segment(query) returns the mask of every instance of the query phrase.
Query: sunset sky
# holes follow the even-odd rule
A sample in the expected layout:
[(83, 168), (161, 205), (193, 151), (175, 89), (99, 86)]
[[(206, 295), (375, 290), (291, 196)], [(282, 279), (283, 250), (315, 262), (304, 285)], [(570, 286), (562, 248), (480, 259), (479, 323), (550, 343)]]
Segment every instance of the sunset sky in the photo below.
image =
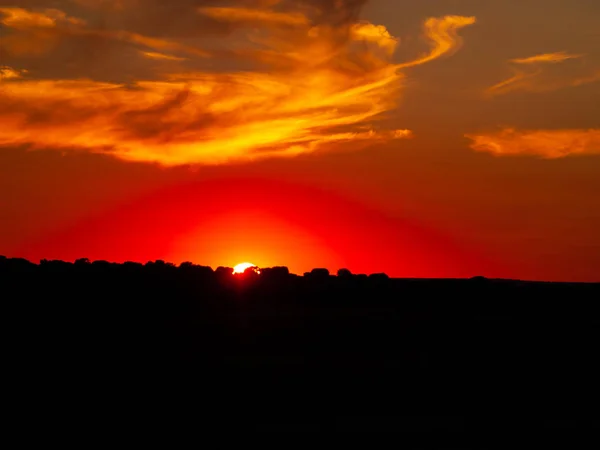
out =
[(163, 259), (177, 263), (187, 260), (214, 267), (248, 261), (261, 266), (286, 265), (296, 274), (317, 267), (413, 277), (458, 277), (479, 275), (553, 281), (600, 281), (600, 1), (589, 0), (0, 0), (0, 254), (33, 260), (89, 258), (115, 261)]

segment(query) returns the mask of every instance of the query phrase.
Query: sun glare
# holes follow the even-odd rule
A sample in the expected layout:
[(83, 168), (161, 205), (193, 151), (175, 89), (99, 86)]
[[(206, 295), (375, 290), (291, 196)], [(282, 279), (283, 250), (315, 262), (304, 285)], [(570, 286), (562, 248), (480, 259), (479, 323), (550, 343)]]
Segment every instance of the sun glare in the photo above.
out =
[(234, 265), (233, 273), (235, 274), (239, 274), (244, 273), (245, 270), (252, 267), (257, 267), (253, 264), (248, 262), (242, 262), (244, 263), (240, 263), (235, 266)]

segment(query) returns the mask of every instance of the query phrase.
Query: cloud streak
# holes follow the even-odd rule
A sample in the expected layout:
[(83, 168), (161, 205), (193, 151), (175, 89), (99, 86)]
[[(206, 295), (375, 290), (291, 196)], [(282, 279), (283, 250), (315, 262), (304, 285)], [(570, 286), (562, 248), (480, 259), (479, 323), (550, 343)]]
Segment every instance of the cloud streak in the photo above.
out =
[(440, 18), (431, 18), (427, 19), (424, 25), (425, 36), (431, 41), (432, 45), (431, 51), (427, 54), (413, 61), (400, 64), (397, 67), (401, 69), (424, 64), (434, 60), (444, 55), (448, 55), (457, 51), (462, 44), (462, 40), (458, 34), (458, 30), (462, 28), (476, 23), (476, 17), (454, 16), (447, 16)]
[(0, 12), (3, 16), (0, 22), (8, 27), (20, 30), (24, 29), (43, 28), (54, 28), (58, 26), (62, 23), (78, 26), (86, 24), (82, 19), (67, 16), (64, 12), (56, 9), (46, 9), (40, 12), (27, 10), (27, 9), (17, 7), (5, 8), (0, 7)]
[(522, 58), (511, 59), (513, 75), (506, 79), (486, 89), (486, 95), (491, 97), (506, 94), (515, 91), (544, 92), (552, 91), (568, 87), (574, 87), (595, 82), (600, 80), (598, 73), (568, 73), (562, 72), (557, 69), (549, 70), (547, 66), (555, 66), (573, 60), (579, 59), (585, 56), (581, 54), (570, 54), (563, 51), (559, 52), (540, 54)]
[(141, 54), (147, 58), (159, 60), (181, 61), (185, 60), (187, 58), (180, 57), (164, 54), (157, 52), (153, 52), (141, 51)]
[[(64, 148), (109, 154), (124, 160), (157, 163), (163, 165), (212, 164), (296, 155), (328, 148), (337, 143), (411, 138), (410, 130), (377, 128), (378, 119), (397, 106), (402, 87), (403, 70), (450, 54), (461, 46), (457, 30), (475, 22), (475, 18), (455, 16), (428, 19), (423, 26), (432, 50), (414, 61), (398, 64), (392, 58), (399, 41), (383, 26), (358, 20), (362, 0), (242, 1), (230, 2), (227, 7), (214, 7), (203, 1), (182, 0), (173, 2), (148, 1), (143, 9), (132, 9), (133, 0), (95, 4), (83, 1), (76, 2), (88, 13), (80, 19), (57, 10), (2, 9), (3, 25), (20, 38), (7, 44), (14, 60), (25, 53), (17, 44), (29, 40), (34, 43), (44, 29), (54, 31), (52, 44), (43, 51), (54, 58), (67, 51), (75, 67), (88, 67), (78, 63), (89, 47), (72, 47), (82, 40), (94, 45), (104, 45), (129, 68), (134, 67), (146, 75), (122, 84), (87, 72), (73, 78), (66, 68), (61, 77), (42, 78), (32, 70), (25, 78), (5, 76), (0, 94), (0, 145), (27, 144), (37, 149)], [(176, 30), (169, 27), (175, 17), (182, 19)], [(162, 13), (164, 22), (161, 28), (155, 21)], [(202, 30), (190, 25), (200, 23), (206, 25)], [(97, 15), (106, 9), (105, 21)], [(21, 73), (13, 68), (2, 73)]]
[(19, 71), (7, 66), (0, 66), (0, 80), (4, 80), (21, 78), (23, 75), (23, 71)]
[(526, 64), (549, 63), (559, 63), (571, 59), (581, 58), (584, 55), (576, 54), (569, 54), (563, 51), (564, 52), (549, 53), (531, 56), (530, 57), (513, 59), (509, 61), (517, 64)]
[(305, 26), (309, 24), (308, 18), (303, 14), (296, 12), (288, 13), (239, 7), (202, 7), (197, 9), (199, 13), (220, 21), (238, 23), (238, 22), (262, 24), (294, 25), (299, 26)]
[(511, 156), (522, 155), (537, 156), (549, 159), (555, 159), (575, 155), (595, 155), (600, 154), (600, 129), (567, 129), (545, 130), (519, 130), (508, 128), (496, 133), (465, 135), (472, 140), (471, 148), (476, 151), (490, 153), (496, 156)]

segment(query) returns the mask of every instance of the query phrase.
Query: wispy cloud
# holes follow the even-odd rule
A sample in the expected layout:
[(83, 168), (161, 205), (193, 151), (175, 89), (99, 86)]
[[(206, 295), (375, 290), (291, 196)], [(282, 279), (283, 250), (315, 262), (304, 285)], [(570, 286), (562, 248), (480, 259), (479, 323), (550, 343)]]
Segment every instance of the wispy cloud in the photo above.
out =
[(100, 37), (108, 39), (112, 38), (119, 40), (128, 41), (132, 43), (141, 45), (141, 46), (156, 50), (169, 51), (177, 51), (200, 57), (208, 57), (209, 53), (201, 49), (174, 41), (173, 40), (157, 38), (146, 36), (136, 33), (118, 31), (113, 33), (107, 32), (103, 33), (99, 33)]
[[(176, 51), (191, 54), (195, 56), (205, 57), (209, 54), (202, 49), (169, 38), (146, 35), (134, 31), (108, 28), (104, 26), (93, 26), (88, 24), (85, 19), (69, 16), (62, 11), (55, 9), (43, 9), (32, 11), (22, 8), (0, 8), (0, 24), (5, 26), (9, 31), (4, 33), (0, 42), (0, 50), (13, 57), (32, 56), (39, 56), (47, 53), (62, 45), (67, 46), (82, 40), (93, 40), (104, 52), (109, 51), (108, 43), (112, 41), (120, 42), (158, 51)], [(77, 54), (73, 57), (82, 57), (83, 55)]]
[(600, 81), (600, 70), (597, 71), (589, 75), (578, 77), (574, 79), (571, 83), (571, 86), (575, 86), (574, 87), (583, 85), (593, 83)]
[[(423, 64), (456, 51), (462, 42), (456, 31), (475, 22), (475, 18), (455, 16), (427, 19), (423, 29), (432, 46), (429, 52), (416, 60), (398, 64), (392, 58), (399, 41), (384, 26), (361, 21), (358, 13), (364, 0), (313, 0), (291, 1), (240, 0), (218, 9), (203, 1), (175, 0), (169, 2), (147, 0), (143, 8), (133, 9), (134, 0), (94, 3), (78, 0), (89, 14), (80, 19), (49, 10), (1, 11), (4, 15), (3, 25), (21, 38), (27, 35), (35, 42), (41, 29), (56, 30), (51, 47), (44, 48), (44, 57), (56, 67), (56, 59), (68, 51), (70, 66), (65, 65), (63, 77), (42, 78), (33, 70), (27, 78), (6, 80), (0, 93), (0, 144), (28, 144), (38, 149), (69, 148), (110, 154), (125, 160), (152, 162), (164, 165), (211, 164), (276, 156), (290, 156), (327, 148), (340, 142), (404, 139), (413, 136), (407, 129), (383, 129), (375, 122), (398, 105), (404, 69)], [(121, 58), (106, 78), (85, 71), (89, 64), (76, 64), (90, 53), (88, 45), (111, 45), (97, 56)], [(142, 75), (124, 84), (112, 81), (126, 68)], [(17, 40), (7, 45), (14, 61), (24, 52), (14, 51)], [(69, 67), (76, 67), (83, 76), (72, 77)]]
[(34, 11), (16, 7), (1, 7), (0, 12), (0, 24), (4, 29), (0, 31), (2, 35), (0, 41), (0, 52), (5, 56), (40, 56), (55, 47), (60, 38), (60, 30), (64, 30), (83, 27), (84, 20), (68, 16), (64, 12), (54, 9), (49, 9)]
[(569, 54), (563, 51), (564, 52), (549, 53), (531, 56), (530, 57), (513, 59), (509, 61), (517, 64), (526, 64), (549, 63), (559, 63), (571, 59), (581, 58), (584, 55), (578, 54)]
[(266, 10), (238, 7), (200, 7), (197, 11), (202, 14), (215, 19), (227, 22), (236, 22), (272, 24), (293, 25), (304, 26), (309, 25), (309, 20), (304, 14), (297, 12), (278, 12), (270, 10)]
[(47, 9), (40, 11), (31, 11), (27, 9), (16, 7), (0, 7), (0, 14), (4, 15), (0, 21), (2, 24), (15, 29), (49, 28), (53, 28), (63, 23), (79, 26), (86, 23), (81, 19), (67, 16), (64, 12), (56, 9)]
[(140, 53), (144, 56), (151, 59), (162, 60), (180, 61), (184, 61), (186, 58), (169, 55), (156, 52), (141, 51)]
[(4, 80), (20, 78), (23, 76), (24, 71), (19, 71), (7, 66), (0, 66), (0, 80)]
[(600, 129), (567, 129), (545, 130), (520, 130), (508, 128), (496, 133), (465, 135), (472, 140), (471, 148), (476, 151), (490, 153), (497, 156), (531, 155), (551, 159), (561, 158), (572, 155), (583, 155), (600, 154)]
[(521, 58), (511, 59), (513, 75), (510, 77), (493, 85), (486, 90), (487, 96), (495, 96), (509, 93), (515, 91), (546, 92), (569, 87), (573, 87), (594, 82), (600, 80), (598, 73), (591, 74), (567, 74), (556, 70), (550, 71), (547, 66), (566, 62), (572, 60), (576, 60), (586, 56), (582, 54), (571, 54), (564, 51), (559, 52), (542, 54)]
[(418, 59), (398, 65), (398, 68), (407, 68), (427, 63), (436, 59), (446, 54), (451, 54), (458, 50), (462, 44), (462, 40), (458, 34), (458, 30), (469, 25), (476, 23), (476, 17), (454, 16), (447, 16), (440, 18), (430, 18), (424, 23), (425, 34), (430, 40), (432, 44), (431, 51)]

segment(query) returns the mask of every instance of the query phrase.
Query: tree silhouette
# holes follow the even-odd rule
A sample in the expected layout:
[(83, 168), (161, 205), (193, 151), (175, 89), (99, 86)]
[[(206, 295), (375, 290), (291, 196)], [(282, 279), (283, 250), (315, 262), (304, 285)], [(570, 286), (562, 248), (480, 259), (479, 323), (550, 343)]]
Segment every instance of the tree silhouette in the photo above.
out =
[[(347, 423), (349, 428), (405, 426), (410, 419), (445, 430), (465, 423), (491, 437), (503, 432), (506, 418), (526, 429), (549, 418), (558, 423), (592, 423), (590, 412), (600, 399), (595, 393), (600, 372), (594, 359), (600, 337), (600, 284), (550, 283), (482, 279), (446, 280), (396, 280), (382, 273), (353, 275), (348, 269), (339, 269), (336, 277), (321, 267), (298, 277), (282, 267), (254, 269), (236, 276), (230, 267), (211, 268), (186, 262), (178, 266), (162, 261), (116, 263), (78, 259), (74, 262), (43, 260), (37, 265), (24, 259), (0, 257), (0, 283), (8, 346), (4, 360), (11, 389), (19, 393), (19, 404), (13, 408), (28, 418), (27, 426), (38, 426), (29, 411), (40, 411), (46, 423), (104, 423), (106, 417), (129, 424), (137, 418), (145, 423), (188, 419), (204, 429), (223, 427), (238, 430), (263, 424), (317, 424), (324, 428)], [(49, 405), (78, 405), (68, 417)]]

